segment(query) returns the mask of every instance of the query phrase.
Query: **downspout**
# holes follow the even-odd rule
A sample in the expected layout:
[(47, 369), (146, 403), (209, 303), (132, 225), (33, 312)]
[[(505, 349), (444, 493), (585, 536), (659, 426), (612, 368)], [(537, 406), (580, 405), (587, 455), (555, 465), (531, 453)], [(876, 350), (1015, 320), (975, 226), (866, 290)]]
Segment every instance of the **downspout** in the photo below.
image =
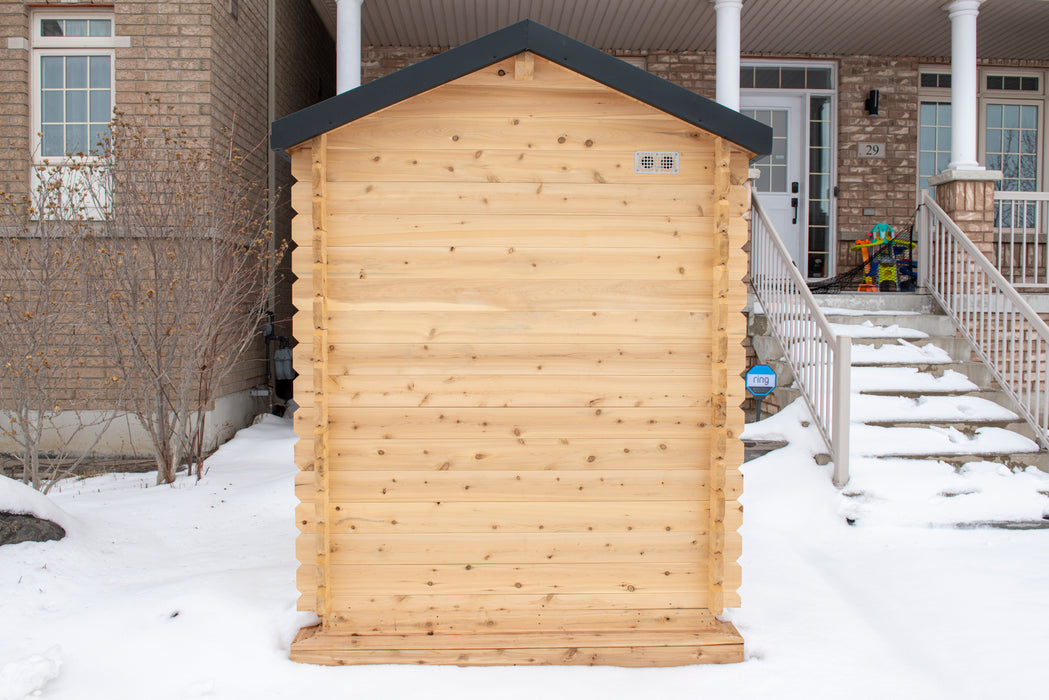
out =
[[(267, 0), (267, 134), (270, 126), (276, 119), (276, 0)], [(267, 185), (268, 213), (271, 223), (271, 233), (269, 241), (269, 258), (272, 262), (275, 256), (277, 235), (276, 220), (277, 197), (276, 152), (271, 148), (267, 148)], [(277, 295), (275, 286), (276, 278), (276, 265), (270, 268), (268, 283), (269, 289), (269, 307), (272, 312), (276, 312)], [(269, 372), (269, 367), (267, 363), (267, 374), (270, 378), (269, 385), (269, 412), (272, 412), (275, 387), (274, 373)], [(268, 361), (269, 344), (266, 340), (267, 356)]]

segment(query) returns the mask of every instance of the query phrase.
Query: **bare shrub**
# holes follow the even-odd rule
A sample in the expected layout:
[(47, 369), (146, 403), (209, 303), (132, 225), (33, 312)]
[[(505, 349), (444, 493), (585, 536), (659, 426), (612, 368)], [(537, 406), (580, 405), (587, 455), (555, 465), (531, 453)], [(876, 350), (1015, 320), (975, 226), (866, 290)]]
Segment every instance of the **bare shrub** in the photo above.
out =
[(248, 169), (249, 155), (236, 150), (234, 133), (221, 140), (192, 138), (154, 103), (143, 117), (114, 116), (109, 144), (103, 149), (106, 177), (96, 180), (98, 201), (109, 209), (100, 231), (92, 236), (93, 287), (100, 292), (99, 316), (107, 334), (112, 366), (126, 388), (128, 409), (138, 418), (152, 442), (160, 483), (174, 482), (178, 468), (187, 463), (200, 479), (205, 450), (205, 417), (221, 383), (259, 336), (274, 263), (284, 251), (272, 249), (268, 199), (262, 174)]
[(106, 384), (104, 376), (83, 377), (88, 368), (85, 358), (93, 355), (100, 341), (88, 313), (93, 307), (92, 289), (84, 283), (84, 267), (89, 257), (85, 235), (89, 227), (88, 183), (94, 176), (90, 162), (82, 157), (62, 166), (35, 166), (29, 195), (0, 194), (0, 443), (8, 461), (21, 468), (22, 480), (45, 493), (59, 478), (75, 471), (93, 450), (114, 416), (113, 410), (101, 410), (87, 396), (76, 397), (89, 384)]

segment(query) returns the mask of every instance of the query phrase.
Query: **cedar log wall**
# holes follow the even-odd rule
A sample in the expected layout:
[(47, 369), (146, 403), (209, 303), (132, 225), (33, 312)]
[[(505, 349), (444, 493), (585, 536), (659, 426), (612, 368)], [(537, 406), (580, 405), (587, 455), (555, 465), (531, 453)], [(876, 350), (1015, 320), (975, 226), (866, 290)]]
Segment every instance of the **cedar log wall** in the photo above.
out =
[[(744, 307), (748, 152), (531, 53), (521, 54), (346, 125), (293, 150), (295, 304), (297, 432), (300, 609), (319, 612), (322, 632), (293, 644), (292, 658), (312, 662), (603, 663), (646, 665), (741, 659), (741, 639), (713, 618), (724, 606), (738, 606), (742, 431)], [(679, 175), (634, 174), (635, 149), (680, 152)], [(354, 635), (410, 635), (382, 652)], [(590, 650), (595, 632), (632, 634)], [(520, 649), (522, 636), (538, 631), (546, 648)], [(471, 652), (454, 648), (473, 634), (483, 638)]]

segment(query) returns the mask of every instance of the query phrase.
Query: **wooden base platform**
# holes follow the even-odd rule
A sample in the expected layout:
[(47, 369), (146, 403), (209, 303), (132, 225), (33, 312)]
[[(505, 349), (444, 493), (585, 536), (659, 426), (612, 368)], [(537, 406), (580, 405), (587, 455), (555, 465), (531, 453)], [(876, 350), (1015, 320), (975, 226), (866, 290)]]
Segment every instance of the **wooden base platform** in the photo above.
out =
[(291, 661), (328, 665), (381, 664), (437, 664), (467, 666), (517, 665), (606, 665), (630, 667), (676, 666), (707, 663), (735, 663), (743, 660), (743, 640), (731, 623), (719, 622), (713, 628), (688, 632), (678, 631), (594, 632), (586, 633), (456, 634), (357, 635), (344, 632), (324, 632), (319, 625), (301, 629), (291, 647)]

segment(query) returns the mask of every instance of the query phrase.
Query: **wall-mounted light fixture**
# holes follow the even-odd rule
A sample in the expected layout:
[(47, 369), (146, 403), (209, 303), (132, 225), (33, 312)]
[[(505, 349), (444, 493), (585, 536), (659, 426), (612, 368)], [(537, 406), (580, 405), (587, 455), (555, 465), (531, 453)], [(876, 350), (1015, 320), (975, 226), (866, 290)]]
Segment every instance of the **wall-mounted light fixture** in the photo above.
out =
[(879, 111), (879, 91), (875, 89), (870, 90), (867, 98), (865, 101), (864, 106), (869, 115), (878, 115)]

